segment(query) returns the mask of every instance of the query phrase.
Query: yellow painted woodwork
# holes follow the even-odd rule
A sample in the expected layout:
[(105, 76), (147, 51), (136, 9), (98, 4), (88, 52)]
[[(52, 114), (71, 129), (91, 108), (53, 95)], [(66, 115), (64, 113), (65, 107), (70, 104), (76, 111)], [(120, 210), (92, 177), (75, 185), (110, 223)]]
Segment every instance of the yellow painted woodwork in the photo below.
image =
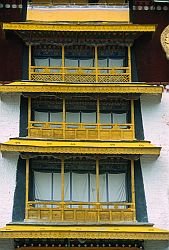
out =
[(13, 224), (15, 225), (8, 225), (0, 230), (0, 238), (16, 238), (14, 239), (21, 238), (35, 238), (33, 239), (41, 238), (45, 238), (72, 239), (80, 238), (85, 239), (110, 239), (147, 240), (169, 240), (169, 231), (155, 228), (151, 225), (146, 226), (137, 224), (131, 225), (114, 225), (84, 226), (80, 225), (76, 226), (64, 225), (61, 226), (57, 225), (53, 226), (42, 224), (44, 225), (27, 225), (26, 223), (22, 225)]
[(70, 22), (74, 21), (83, 22), (91, 21), (96, 22), (96, 21), (111, 22), (115, 22), (128, 23), (129, 21), (129, 8), (89, 8), (91, 7), (85, 8), (82, 7), (77, 9), (75, 5), (74, 8), (28, 8), (27, 11), (27, 16), (26, 20), (29, 21), (52, 22), (65, 21)]
[(53, 122), (43, 122), (32, 121), (28, 122), (28, 136), (31, 138), (40, 138), (57, 139), (76, 140), (74, 139), (81, 140), (100, 140), (104, 141), (121, 140), (131, 140), (135, 139), (134, 134), (134, 124), (98, 124), (100, 123), (94, 124), (75, 123)]
[(121, 155), (125, 154), (132, 155), (159, 155), (160, 153), (161, 147), (157, 147), (152, 144), (148, 141), (116, 141), (106, 142), (98, 141), (100, 142), (94, 141), (55, 141), (35, 139), (29, 139), (26, 138), (22, 139), (11, 139), (7, 142), (0, 144), (0, 150), (3, 152), (7, 151), (14, 152), (28, 152), (51, 153), (72, 153), (79, 154), (77, 153), (84, 154), (112, 154)]
[(63, 24), (46, 23), (44, 22), (40, 23), (32, 22), (28, 22), (20, 23), (15, 22), (11, 23), (3, 23), (3, 30), (14, 30), (23, 31), (21, 30), (28, 31), (48, 31), (46, 32), (53, 31), (72, 31), (81, 32), (85, 31), (104, 32), (140, 32), (153, 32), (157, 29), (155, 24), (114, 24), (116, 23), (110, 24), (109, 22), (98, 24), (87, 24), (81, 23), (75, 24), (71, 24), (73, 25), (61, 23)]
[(64, 82), (62, 83), (43, 82), (33, 81), (34, 82), (28, 81), (18, 81), (14, 82), (9, 83), (11, 84), (0, 85), (0, 92), (2, 93), (13, 92), (17, 93), (18, 92), (46, 92), (50, 93), (54, 92), (59, 93), (130, 93), (151, 94), (162, 94), (163, 90), (163, 86), (148, 85), (148, 83), (130, 83), (132, 82), (120, 84), (122, 83), (103, 83), (105, 84), (99, 83), (91, 83), (85, 84), (87, 83), (79, 83), (77, 84)]
[[(129, 222), (134, 221), (135, 215), (134, 204), (126, 202), (98, 202), (100, 201), (94, 202), (45, 202), (29, 201), (27, 204), (27, 212), (26, 210), (27, 217), (25, 221), (29, 221), (44, 222), (77, 222), (75, 223), (81, 222), (86, 223), (97, 222), (101, 223), (106, 222)], [(96, 167), (97, 183), (96, 187), (97, 189), (97, 199), (99, 199), (99, 176), (97, 172), (97, 168)]]

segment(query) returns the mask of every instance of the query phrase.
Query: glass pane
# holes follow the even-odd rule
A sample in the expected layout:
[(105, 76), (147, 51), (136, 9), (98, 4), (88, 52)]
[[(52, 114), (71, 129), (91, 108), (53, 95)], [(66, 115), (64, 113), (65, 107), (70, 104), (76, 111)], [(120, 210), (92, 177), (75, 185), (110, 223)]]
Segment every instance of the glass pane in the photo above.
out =
[(52, 175), (51, 173), (47, 173), (34, 171), (34, 182), (35, 196), (35, 200), (39, 200), (44, 201), (51, 200), (52, 198)]
[(118, 174), (108, 174), (108, 179), (109, 201), (116, 202), (126, 201), (127, 200), (126, 195), (126, 175), (125, 173), (122, 173)]

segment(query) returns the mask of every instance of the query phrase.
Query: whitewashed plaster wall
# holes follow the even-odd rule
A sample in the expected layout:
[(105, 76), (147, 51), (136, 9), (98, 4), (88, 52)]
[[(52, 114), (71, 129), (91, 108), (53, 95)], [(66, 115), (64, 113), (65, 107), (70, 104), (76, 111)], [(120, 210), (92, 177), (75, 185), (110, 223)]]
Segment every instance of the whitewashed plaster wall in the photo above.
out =
[[(0, 153), (0, 184), (1, 182), (0, 189), (0, 227), (2, 227), (6, 224), (12, 221), (12, 215), (14, 195), (16, 183), (16, 173), (18, 157), (18, 153)], [(19, 137), (20, 102), (20, 95), (16, 94), (4, 94), (0, 96), (0, 142), (8, 141), (9, 137)]]
[(141, 161), (143, 176), (144, 185), (147, 205), (148, 216), (149, 222), (153, 223), (158, 227), (164, 229), (169, 229), (169, 93), (165, 90), (163, 94), (161, 99), (157, 96), (149, 96), (149, 95), (141, 97), (141, 104), (143, 124), (144, 130), (145, 140), (150, 140), (154, 144), (162, 147), (160, 156), (156, 160), (152, 157), (148, 158), (142, 158)]

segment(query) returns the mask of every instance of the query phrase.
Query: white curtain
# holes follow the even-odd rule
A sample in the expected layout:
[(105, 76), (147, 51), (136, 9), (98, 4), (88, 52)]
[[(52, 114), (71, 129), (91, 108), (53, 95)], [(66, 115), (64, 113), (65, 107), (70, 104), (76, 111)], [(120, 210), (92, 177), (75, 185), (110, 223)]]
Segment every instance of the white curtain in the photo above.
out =
[(64, 173), (64, 200), (66, 201), (70, 201), (70, 172), (66, 172), (68, 173)]
[(87, 112), (82, 112), (81, 115), (81, 119), (82, 123), (86, 123), (93, 124), (94, 123), (95, 125), (96, 121), (96, 112), (89, 112), (91, 113)]
[[(49, 64), (49, 58), (35, 58), (35, 66), (39, 66), (39, 67), (43, 66), (47, 66), (48, 68)], [(37, 69), (34, 71), (38, 72), (42, 72), (44, 70), (40, 69)]]
[(43, 201), (47, 200), (51, 200), (52, 194), (52, 173), (39, 172), (35, 171), (34, 172), (34, 180), (35, 196), (35, 200), (39, 200)]
[(58, 67), (61, 67), (62, 65), (62, 59), (60, 58), (50, 58), (50, 66), (52, 67), (56, 67), (54, 66)]
[(124, 59), (114, 58), (109, 58), (109, 67), (123, 67), (124, 61)]
[(99, 176), (99, 198), (101, 202), (106, 202), (107, 200), (107, 193), (106, 182), (107, 184), (106, 178), (106, 174), (102, 174), (100, 175)]
[(100, 123), (103, 124), (111, 124), (111, 113), (100, 113)]
[(53, 173), (53, 200), (57, 201), (61, 201), (61, 173)]
[(48, 122), (48, 112), (45, 112), (35, 111), (34, 116), (35, 120), (34, 118), (35, 121), (44, 122)]
[(95, 202), (96, 200), (96, 175), (94, 174), (90, 174), (90, 202)]
[(83, 202), (88, 201), (88, 174), (84, 174), (72, 173), (72, 200), (75, 201), (81, 201)]
[(125, 124), (127, 120), (127, 114), (126, 113), (118, 114), (114, 113), (113, 116), (113, 123), (116, 124)]
[(126, 195), (126, 175), (125, 173), (121, 173), (119, 174), (108, 174), (108, 193), (109, 201), (116, 202), (120, 202), (125, 201), (127, 200)]
[[(65, 67), (78, 67), (78, 59), (66, 58), (65, 59)], [(77, 70), (71, 69), (73, 70), (68, 70), (68, 72), (72, 72), (72, 73), (76, 71)]]

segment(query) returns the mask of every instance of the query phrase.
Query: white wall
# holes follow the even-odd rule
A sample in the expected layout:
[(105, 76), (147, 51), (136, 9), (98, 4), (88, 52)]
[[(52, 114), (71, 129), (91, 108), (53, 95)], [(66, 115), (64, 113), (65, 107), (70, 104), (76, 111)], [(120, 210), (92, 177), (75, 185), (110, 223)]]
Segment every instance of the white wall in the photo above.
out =
[[(16, 183), (16, 173), (18, 157), (19, 153), (0, 153), (0, 183), (1, 181), (0, 190), (0, 227), (2, 227), (6, 224), (12, 221), (12, 214), (13, 206), (14, 194)], [(19, 127), (20, 105), (20, 96), (15, 94), (5, 94), (0, 96), (0, 142), (8, 141), (10, 137), (19, 137)]]
[(142, 114), (144, 131), (145, 136), (145, 140), (150, 140), (154, 144), (162, 147), (161, 153), (159, 158), (155, 159), (153, 157), (147, 158), (142, 158), (141, 161), (146, 199), (147, 205), (148, 216), (149, 222), (153, 223), (158, 227), (164, 229), (169, 229), (169, 91), (168, 93), (165, 91), (162, 96), (161, 102), (158, 96), (142, 96), (141, 101)]

